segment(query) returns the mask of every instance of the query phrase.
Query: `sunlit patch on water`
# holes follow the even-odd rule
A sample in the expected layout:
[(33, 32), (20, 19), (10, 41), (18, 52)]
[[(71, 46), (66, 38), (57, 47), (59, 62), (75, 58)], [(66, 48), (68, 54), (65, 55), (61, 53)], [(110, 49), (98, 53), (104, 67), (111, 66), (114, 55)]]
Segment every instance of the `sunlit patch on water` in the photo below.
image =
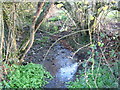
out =
[[(48, 61), (47, 62), (46, 66), (48, 70), (49, 70), (52, 75), (54, 75), (55, 78), (52, 80), (48, 82), (50, 83), (45, 86), (48, 88), (59, 88), (66, 87), (66, 84), (65, 83), (69, 81), (73, 80), (78, 67), (78, 63), (74, 60), (77, 58), (69, 58), (72, 56), (73, 52), (65, 48), (59, 44), (58, 43), (55, 47), (54, 45), (53, 53), (54, 53), (52, 57), (52, 60)], [(54, 67), (52, 67), (52, 65), (54, 62)], [(55, 69), (57, 70), (54, 70)]]
[(72, 64), (72, 65), (61, 68), (60, 69), (56, 75), (56, 77), (61, 81), (65, 81), (63, 82), (67, 81), (72, 80), (74, 75), (76, 72), (78, 67), (78, 63), (76, 63)]

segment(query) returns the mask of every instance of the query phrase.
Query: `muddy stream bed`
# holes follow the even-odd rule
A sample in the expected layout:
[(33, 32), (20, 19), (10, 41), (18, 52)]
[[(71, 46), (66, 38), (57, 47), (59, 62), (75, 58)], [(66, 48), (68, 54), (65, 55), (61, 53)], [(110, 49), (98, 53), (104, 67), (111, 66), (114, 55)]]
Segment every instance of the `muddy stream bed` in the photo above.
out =
[(43, 64), (47, 69), (54, 77), (54, 79), (48, 82), (50, 83), (45, 86), (48, 88), (65, 88), (66, 86), (65, 82), (69, 81), (74, 80), (74, 76), (76, 72), (78, 67), (78, 63), (76, 62), (74, 61), (76, 60), (71, 59), (73, 53), (67, 49), (66, 49), (62, 46), (59, 44), (58, 44), (54, 46), (53, 49), (54, 54), (52, 55), (52, 59), (49, 59), (44, 62), (43, 63)]
[[(66, 88), (67, 86), (66, 87), (66, 82), (75, 80), (75, 76), (77, 71), (82, 67), (78, 65), (77, 61), (78, 61), (78, 57), (76, 56), (73, 58), (72, 59), (73, 53), (73, 52), (65, 47), (61, 44), (60, 43), (56, 43), (49, 52), (49, 53), (46, 58), (47, 59), (43, 60), (44, 56), (49, 48), (51, 46), (46, 44), (46, 46), (45, 47), (41, 47), (40, 44), (39, 44), (35, 42), (33, 46), (26, 56), (25, 59), (28, 62), (32, 62), (38, 64), (42, 64), (45, 68), (48, 72), (49, 71), (54, 78), (52, 80), (48, 81), (49, 83), (43, 87), (50, 88)], [(35, 39), (40, 38), (40, 34), (41, 33), (37, 32)], [(80, 59), (84, 58), (82, 54), (79, 58)]]

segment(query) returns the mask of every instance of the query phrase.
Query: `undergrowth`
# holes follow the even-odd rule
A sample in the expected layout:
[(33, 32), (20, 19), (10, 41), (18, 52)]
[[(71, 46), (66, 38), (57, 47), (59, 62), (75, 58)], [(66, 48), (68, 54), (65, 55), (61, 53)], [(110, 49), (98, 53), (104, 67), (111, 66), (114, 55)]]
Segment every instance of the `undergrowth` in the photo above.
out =
[[(89, 69), (86, 70), (88, 71), (80, 71), (80, 75), (78, 77), (80, 78), (78, 78), (73, 82), (69, 82), (68, 88), (118, 88), (118, 82), (117, 77), (113, 76), (111, 72), (108, 68), (107, 66), (100, 66), (100, 67), (93, 69), (95, 70)], [(115, 69), (118, 69), (116, 68), (113, 69), (116, 71)]]
[(119, 52), (114, 50), (114, 48), (111, 48), (110, 50), (110, 45), (108, 50), (108, 48), (106, 49), (105, 47), (106, 43), (105, 43), (101, 41), (102, 42), (98, 42), (89, 46), (89, 51), (87, 52), (88, 56), (89, 56), (87, 60), (85, 60), (82, 62), (82, 66), (85, 68), (81, 70), (79, 70), (79, 75), (77, 75), (77, 77), (75, 81), (73, 81), (66, 83), (69, 85), (66, 87), (71, 88), (118, 88), (119, 82), (119, 65), (120, 63), (118, 59), (117, 55)]
[(48, 72), (44, 69), (42, 65), (38, 64), (28, 63), (30, 64), (20, 66), (18, 65), (12, 65), (12, 67), (8, 67), (10, 70), (9, 74), (7, 74), (6, 78), (7, 79), (3, 81), (4, 88), (39, 88), (47, 84), (48, 83), (47, 81), (48, 79), (52, 79), (52, 77), (49, 72)]

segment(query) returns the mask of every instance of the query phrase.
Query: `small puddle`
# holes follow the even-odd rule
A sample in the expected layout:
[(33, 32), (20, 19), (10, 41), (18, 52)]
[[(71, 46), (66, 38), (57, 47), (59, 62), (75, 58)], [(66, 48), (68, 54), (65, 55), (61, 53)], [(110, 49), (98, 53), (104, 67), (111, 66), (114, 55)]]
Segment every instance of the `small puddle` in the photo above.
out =
[(54, 76), (53, 80), (49, 81), (49, 84), (48, 84), (44, 87), (49, 88), (66, 88), (66, 84), (65, 84), (66, 82), (74, 80), (75, 74), (77, 70), (78, 66), (78, 64), (75, 59), (76, 59), (78, 58), (74, 58), (74, 60), (71, 58), (73, 54), (73, 52), (65, 48), (59, 44), (58, 44), (54, 46), (53, 49), (54, 54), (52, 55), (52, 59), (49, 59), (45, 60), (45, 62), (43, 64), (46, 68), (51, 74), (53, 76)]

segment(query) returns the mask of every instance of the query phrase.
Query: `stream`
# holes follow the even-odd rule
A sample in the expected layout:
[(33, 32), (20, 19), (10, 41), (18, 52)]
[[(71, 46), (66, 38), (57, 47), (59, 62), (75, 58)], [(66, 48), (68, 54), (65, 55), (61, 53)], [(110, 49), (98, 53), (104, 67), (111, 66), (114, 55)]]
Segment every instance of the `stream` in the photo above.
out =
[(77, 61), (76, 63), (77, 58), (72, 58), (74, 59), (71, 58), (73, 54), (73, 52), (65, 48), (60, 44), (58, 44), (54, 46), (52, 52), (54, 52), (54, 54), (51, 54), (52, 59), (49, 59), (49, 58), (43, 62), (43, 64), (46, 68), (51, 74), (54, 78), (50, 81), (49, 80), (49, 84), (45, 85), (45, 88), (66, 88), (66, 82), (71, 81), (75, 79), (75, 74), (77, 71), (78, 65)]

